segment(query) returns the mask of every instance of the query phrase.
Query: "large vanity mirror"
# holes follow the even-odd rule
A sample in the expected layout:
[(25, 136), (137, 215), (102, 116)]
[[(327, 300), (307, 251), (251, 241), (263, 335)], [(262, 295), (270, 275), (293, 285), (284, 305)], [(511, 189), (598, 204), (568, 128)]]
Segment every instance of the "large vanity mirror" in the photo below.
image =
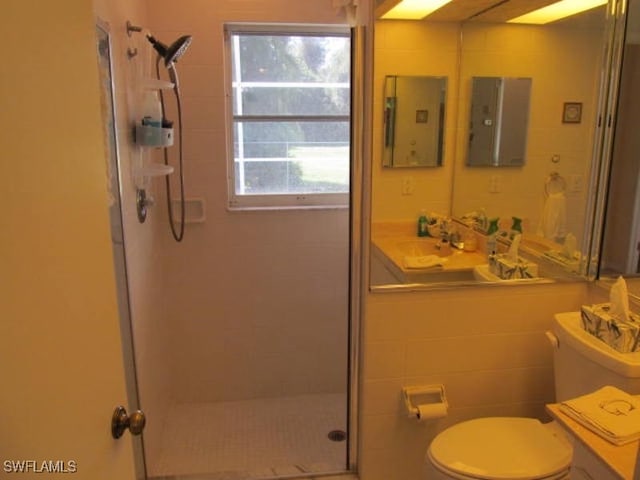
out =
[[(372, 289), (404, 286), (479, 285), (486, 283), (575, 281), (586, 278), (592, 265), (588, 251), (592, 239), (594, 186), (598, 168), (599, 115), (606, 28), (606, 13), (604, 5), (570, 18), (545, 25), (526, 25), (459, 19), (440, 21), (377, 20), (374, 65), (374, 153), (372, 177), (371, 282)], [(444, 124), (442, 168), (433, 169), (385, 169), (385, 84), (388, 77), (448, 77)], [(470, 161), (470, 138), (475, 137), (471, 104), (478, 77), (499, 86), (506, 79), (524, 79), (520, 105), (513, 108), (520, 114), (517, 132), (497, 132), (513, 140), (517, 137), (524, 154), (508, 168), (498, 168), (493, 153), (483, 164), (492, 168), (478, 168), (479, 161)]]

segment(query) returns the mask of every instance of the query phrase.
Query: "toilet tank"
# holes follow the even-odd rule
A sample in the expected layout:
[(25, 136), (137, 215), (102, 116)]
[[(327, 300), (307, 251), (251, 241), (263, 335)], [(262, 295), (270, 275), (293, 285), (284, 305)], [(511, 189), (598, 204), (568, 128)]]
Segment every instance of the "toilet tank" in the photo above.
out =
[(632, 353), (619, 353), (602, 341), (591, 335), (582, 328), (580, 311), (555, 314), (552, 331), (557, 339), (557, 344), (554, 349), (554, 368), (556, 395), (556, 401), (560, 402), (566, 400), (590, 393), (606, 385), (614, 386), (630, 394), (640, 394), (640, 352)]

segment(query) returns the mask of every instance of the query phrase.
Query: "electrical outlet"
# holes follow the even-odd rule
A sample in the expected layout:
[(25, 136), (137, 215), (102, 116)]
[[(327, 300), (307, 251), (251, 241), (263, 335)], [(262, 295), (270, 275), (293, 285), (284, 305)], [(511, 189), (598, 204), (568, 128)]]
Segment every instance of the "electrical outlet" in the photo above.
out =
[(492, 193), (499, 193), (501, 190), (501, 176), (496, 175), (492, 175), (490, 178), (489, 183), (489, 192)]
[(402, 184), (401, 189), (402, 195), (412, 195), (414, 192), (415, 185), (414, 178), (410, 176), (407, 176), (402, 178)]
[(583, 187), (583, 176), (579, 174), (573, 174), (568, 176), (568, 188), (570, 192), (578, 192), (582, 191)]

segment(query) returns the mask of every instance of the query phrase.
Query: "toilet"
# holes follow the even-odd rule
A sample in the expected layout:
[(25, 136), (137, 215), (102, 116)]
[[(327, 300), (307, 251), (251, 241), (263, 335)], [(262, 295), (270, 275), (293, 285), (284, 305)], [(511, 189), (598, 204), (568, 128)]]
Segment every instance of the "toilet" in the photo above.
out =
[[(543, 423), (536, 419), (519, 417), (487, 417), (462, 422), (448, 428), (437, 435), (428, 447), (424, 480), (494, 480), (560, 480), (569, 478), (569, 470), (573, 451), (560, 426), (554, 422)], [(554, 371), (557, 402), (566, 400), (590, 393), (606, 385), (612, 385), (632, 394), (640, 394), (640, 353), (620, 354), (582, 329), (579, 311), (554, 315), (553, 332), (547, 333), (554, 347)]]

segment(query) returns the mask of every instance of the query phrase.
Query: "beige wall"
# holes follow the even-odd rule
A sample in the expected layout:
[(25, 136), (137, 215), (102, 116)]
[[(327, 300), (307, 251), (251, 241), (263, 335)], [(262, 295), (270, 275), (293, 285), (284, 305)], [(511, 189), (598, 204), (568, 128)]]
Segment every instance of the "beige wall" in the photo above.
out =
[[(373, 221), (396, 220), (416, 220), (420, 210), (459, 215), (485, 207), (487, 215), (510, 219), (513, 215), (521, 217), (534, 233), (538, 223), (544, 200), (544, 184), (550, 172), (557, 171), (568, 181), (577, 174), (583, 180), (580, 191), (567, 190), (568, 229), (581, 239), (583, 225), (586, 187), (589, 177), (592, 145), (591, 141), (597, 97), (598, 70), (602, 32), (598, 29), (520, 26), (516, 25), (466, 24), (462, 30), (462, 45), (459, 25), (405, 21), (376, 21), (373, 171)], [(432, 169), (389, 170), (381, 168), (383, 92), (384, 75), (447, 75), (449, 79), (444, 167)], [(527, 76), (533, 78), (527, 160), (523, 168), (465, 168), (471, 76)], [(583, 102), (583, 120), (581, 124), (561, 124), (563, 102)], [(414, 195), (402, 195), (402, 180), (409, 176), (415, 180)], [(489, 192), (491, 176), (500, 176), (500, 193)], [(553, 155), (559, 155), (560, 163), (550, 162)], [(448, 188), (455, 181), (455, 194)]]
[[(0, 241), (0, 338), (0, 368), (3, 384), (0, 400), (0, 449), (3, 461), (33, 460), (41, 470), (43, 462), (76, 462), (77, 473), (69, 475), (81, 479), (135, 479), (130, 441), (116, 441), (109, 436), (109, 418), (116, 404), (127, 405), (109, 227), (104, 138), (100, 120), (100, 100), (94, 22), (91, 1), (39, 2), (3, 1), (0, 19), (0, 38), (5, 47), (0, 87), (2, 106), (0, 121), (3, 178), (0, 193), (3, 206)], [(16, 476), (27, 480), (45, 476), (32, 470)], [(3, 478), (13, 476), (3, 470)]]
[[(374, 87), (373, 110), (372, 216), (374, 221), (403, 220), (416, 220), (421, 210), (449, 213), (451, 209), (451, 186), (455, 156), (455, 144), (457, 125), (459, 28), (458, 24), (426, 24), (422, 22), (400, 21), (378, 21), (375, 26)], [(384, 80), (386, 75), (425, 76), (443, 76), (448, 78), (443, 167), (422, 169), (382, 169), (383, 140)], [(411, 176), (414, 186), (414, 195), (402, 195), (402, 181)]]

